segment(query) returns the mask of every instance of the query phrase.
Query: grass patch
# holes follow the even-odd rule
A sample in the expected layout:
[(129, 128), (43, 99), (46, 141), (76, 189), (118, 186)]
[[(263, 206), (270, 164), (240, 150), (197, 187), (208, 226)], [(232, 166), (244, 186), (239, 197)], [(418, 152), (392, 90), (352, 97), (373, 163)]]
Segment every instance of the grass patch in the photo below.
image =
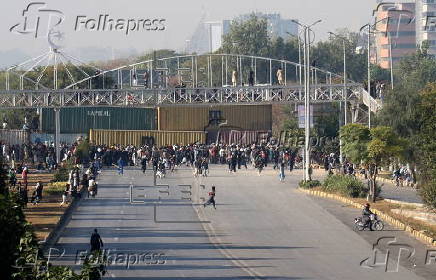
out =
[(65, 190), (65, 189), (67, 182), (56, 182), (54, 183), (50, 183), (44, 190), (44, 191), (47, 195), (58, 196), (62, 195), (62, 194)]
[(305, 181), (303, 180), (299, 182), (299, 187), (305, 189), (313, 189), (313, 188), (321, 186), (321, 182), (317, 180)]

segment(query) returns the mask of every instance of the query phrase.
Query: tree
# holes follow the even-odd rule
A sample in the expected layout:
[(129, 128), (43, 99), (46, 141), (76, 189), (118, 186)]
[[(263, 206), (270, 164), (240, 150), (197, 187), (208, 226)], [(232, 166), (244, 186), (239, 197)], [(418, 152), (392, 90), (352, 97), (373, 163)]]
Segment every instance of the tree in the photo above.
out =
[(417, 112), (420, 128), (421, 128), (417, 135), (415, 144), (417, 148), (417, 153), (416, 151), (417, 158), (416, 162), (420, 171), (421, 183), (420, 194), (425, 204), (436, 210), (436, 143), (435, 139), (436, 131), (436, 114), (434, 113), (436, 110), (436, 83), (431, 83), (420, 93), (420, 102), (417, 108)]
[(359, 165), (363, 162), (365, 162), (368, 157), (367, 145), (371, 139), (369, 129), (365, 126), (361, 124), (348, 124), (340, 128), (340, 136), (342, 140), (342, 150), (347, 159), (356, 164)]
[(222, 49), (225, 53), (249, 55), (262, 56), (268, 56), (270, 53), (270, 39), (268, 35), (267, 20), (254, 14), (253, 13), (247, 21), (239, 20), (234, 20), (230, 26), (230, 32), (224, 36), (223, 41)]
[(359, 124), (349, 124), (342, 127), (340, 131), (341, 138), (343, 142), (343, 152), (348, 160), (359, 166), (362, 162), (366, 167), (369, 174), (371, 199), (375, 202), (376, 196), (376, 181), (379, 167), (388, 165), (393, 160), (400, 157), (404, 150), (404, 143), (394, 132), (392, 128), (380, 126), (370, 129), (363, 125)]
[(376, 196), (376, 181), (378, 173), (378, 169), (382, 166), (386, 166), (390, 164), (393, 159), (399, 158), (404, 150), (404, 144), (398, 137), (394, 132), (392, 128), (380, 126), (370, 129), (371, 141), (367, 145), (367, 161), (369, 165), (369, 173), (371, 182), (371, 186), (370, 193), (372, 197), (372, 201), (375, 202)]
[(312, 49), (311, 60), (315, 61), (317, 68), (325, 69), (337, 74), (343, 73), (343, 50), (344, 38), (345, 42), (347, 65), (347, 75), (349, 79), (359, 82), (366, 80), (367, 59), (366, 53), (356, 53), (356, 48), (359, 44), (360, 36), (358, 33), (351, 32), (346, 29), (336, 31), (343, 39), (336, 36), (332, 36), (327, 40), (318, 42)]
[(434, 149), (434, 118), (432, 119), (434, 112), (434, 97), (436, 77), (436, 59), (427, 53), (428, 46), (423, 45), (416, 53), (401, 60), (398, 67), (395, 71), (395, 90), (390, 90), (385, 93), (383, 108), (378, 115), (378, 123), (392, 127), (397, 134), (406, 140), (408, 144), (405, 151), (406, 162), (411, 164), (411, 170), (414, 181), (418, 181), (421, 188), (420, 194), (425, 202), (436, 209), (436, 198), (435, 184), (432, 174), (436, 167), (432, 162), (435, 156)]

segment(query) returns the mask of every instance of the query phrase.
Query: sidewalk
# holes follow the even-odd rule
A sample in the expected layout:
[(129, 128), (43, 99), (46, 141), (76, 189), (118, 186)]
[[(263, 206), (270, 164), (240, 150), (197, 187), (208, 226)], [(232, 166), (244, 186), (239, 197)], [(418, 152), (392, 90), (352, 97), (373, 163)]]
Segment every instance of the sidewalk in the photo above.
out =
[[(388, 199), (405, 202), (410, 203), (418, 203), (422, 204), (423, 202), (421, 198), (418, 194), (417, 190), (411, 187), (404, 186), (402, 187), (396, 187), (394, 183), (390, 180), (383, 179), (385, 180), (377, 180), (378, 184), (380, 184), (382, 188), (381, 196), (386, 199)], [(356, 177), (360, 178), (366, 185), (367, 180), (362, 178), (364, 177), (359, 175)]]

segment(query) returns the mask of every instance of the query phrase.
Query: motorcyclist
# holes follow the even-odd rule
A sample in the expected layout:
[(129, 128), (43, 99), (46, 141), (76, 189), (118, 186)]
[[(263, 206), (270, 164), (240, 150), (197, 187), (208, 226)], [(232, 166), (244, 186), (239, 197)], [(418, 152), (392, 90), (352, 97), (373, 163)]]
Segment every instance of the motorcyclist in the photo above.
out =
[(372, 231), (370, 215), (374, 213), (370, 210), (370, 204), (368, 203), (366, 203), (362, 211), (362, 220), (364, 224), (364, 227), (370, 227), (368, 228)]

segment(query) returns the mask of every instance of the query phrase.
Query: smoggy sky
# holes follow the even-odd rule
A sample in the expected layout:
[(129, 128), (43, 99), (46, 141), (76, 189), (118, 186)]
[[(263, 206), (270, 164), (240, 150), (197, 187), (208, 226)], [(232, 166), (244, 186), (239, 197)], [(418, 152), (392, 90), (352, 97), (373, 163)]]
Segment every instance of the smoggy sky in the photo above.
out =
[[(206, 21), (215, 21), (225, 19), (231, 19), (240, 14), (253, 12), (274, 13), (280, 13), (283, 18), (294, 18), (305, 23), (311, 23), (319, 19), (324, 21), (314, 29), (318, 39), (324, 39), (328, 36), (327, 32), (346, 27), (355, 32), (371, 19), (376, 0), (239, 0), (181, 0), (177, 1), (169, 0), (152, 1), (148, 0), (76, 0), (72, 1), (60, 0), (40, 0), (47, 5), (33, 6), (28, 14), (27, 30), (24, 26), (23, 10), (30, 4), (38, 1), (3, 0), (0, 15), (1, 28), (0, 33), (2, 40), (0, 47), (0, 67), (20, 62), (24, 58), (47, 52), (48, 46), (46, 35), (51, 14), (50, 24), (55, 25), (61, 15), (64, 20), (55, 28), (63, 33), (63, 40), (59, 43), (54, 35), (53, 41), (57, 44), (62, 46), (66, 52), (85, 60), (116, 57), (128, 54), (142, 53), (154, 49), (167, 48), (180, 50), (184, 48), (187, 39), (191, 37), (200, 20), (204, 15)], [(131, 21), (130, 28), (135, 24), (143, 27), (146, 20), (146, 28), (166, 26), (164, 31), (148, 31), (141, 28), (126, 35), (125, 26), (120, 25), (118, 31), (108, 31), (84, 30), (85, 23), (89, 20), (95, 19), (96, 24), (100, 15), (108, 15), (107, 19)], [(36, 39), (33, 24), (38, 16), (40, 20)], [(81, 30), (75, 31), (75, 26), (79, 15), (78, 26)], [(155, 20), (166, 20), (162, 22), (149, 23)], [(89, 21), (88, 27), (92, 27), (93, 21)], [(12, 32), (9, 30), (16, 25)]]

